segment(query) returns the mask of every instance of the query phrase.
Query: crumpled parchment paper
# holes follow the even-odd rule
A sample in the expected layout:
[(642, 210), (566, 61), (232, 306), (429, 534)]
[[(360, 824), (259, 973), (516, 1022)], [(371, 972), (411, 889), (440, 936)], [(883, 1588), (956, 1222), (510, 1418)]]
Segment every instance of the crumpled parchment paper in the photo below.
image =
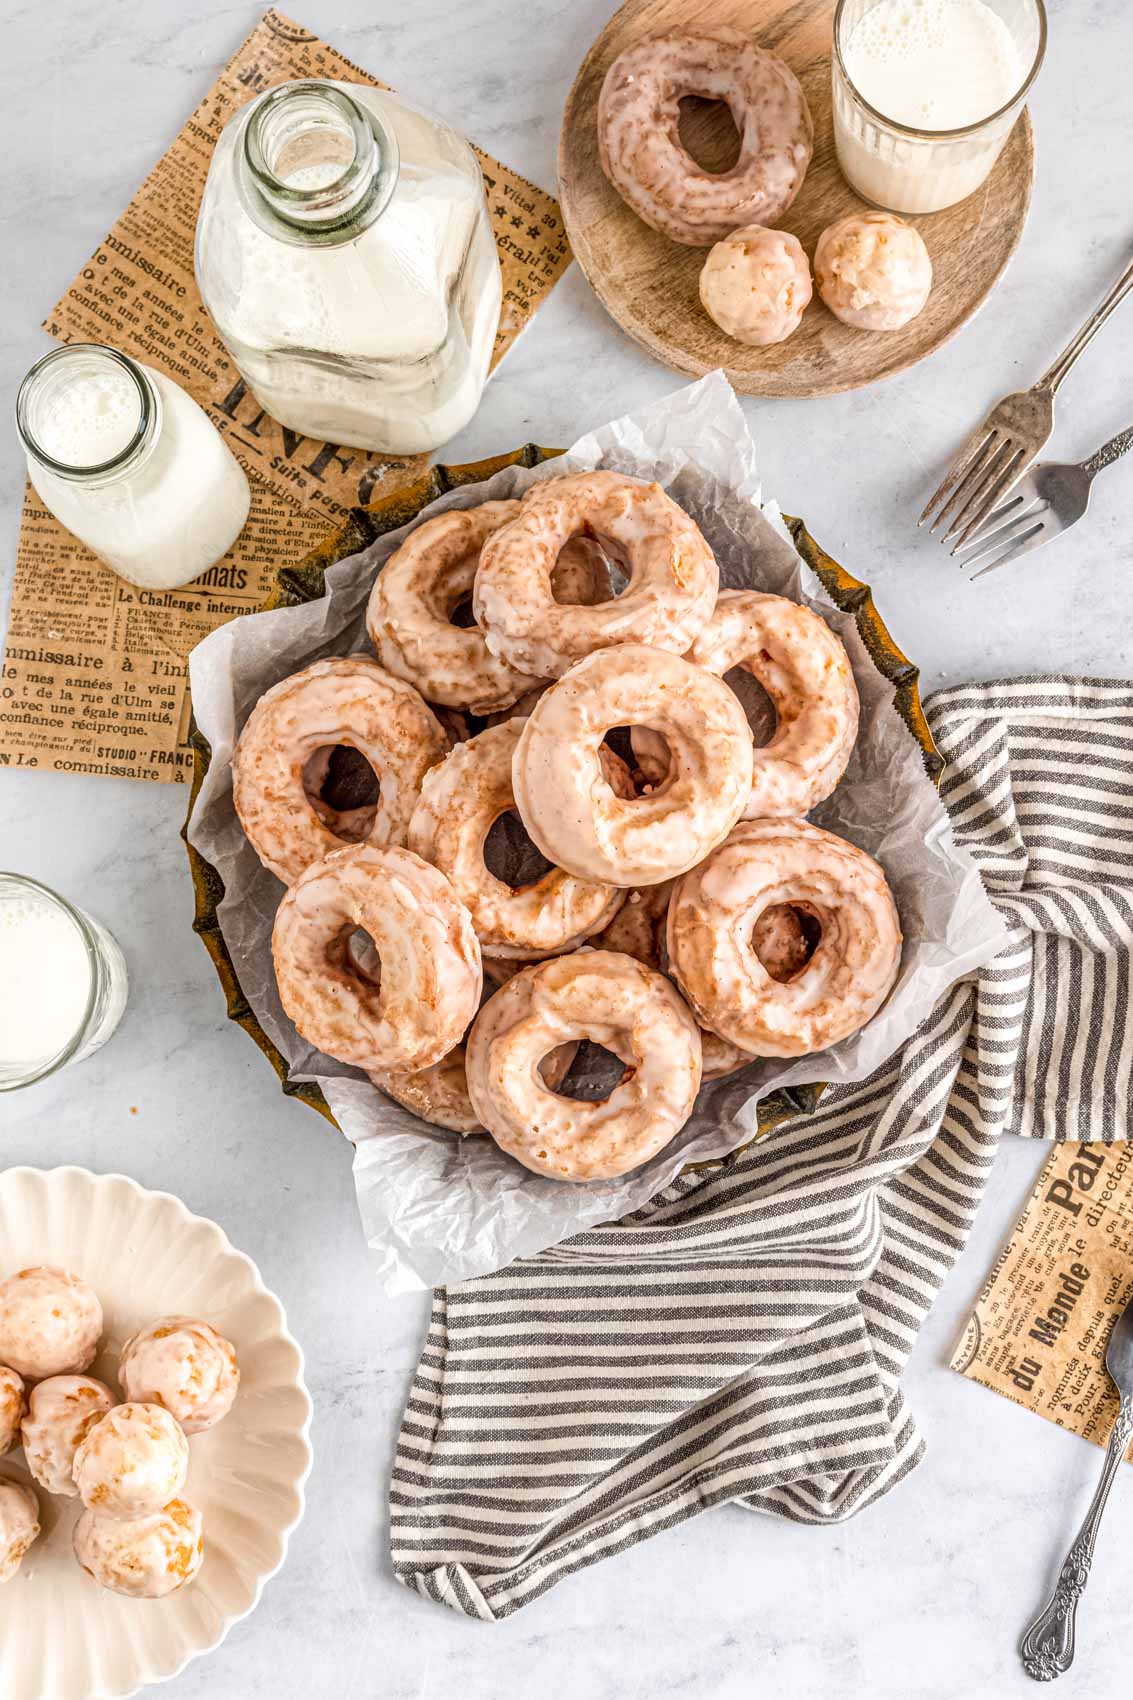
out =
[(279, 1005), (269, 939), (282, 889), (245, 840), (232, 806), (230, 759), (238, 733), (259, 696), (277, 681), (322, 656), (370, 650), (363, 617), (373, 577), (412, 527), (397, 531), (327, 571), (327, 595), (313, 604), (244, 617), (212, 633), (192, 653), (190, 668), (195, 719), (212, 747), (212, 762), (193, 815), (189, 837), (225, 882), (219, 920), (244, 992), (268, 1034), (288, 1059), (293, 1079), (317, 1079), (342, 1130), (355, 1144), (354, 1175), (363, 1228), (380, 1280), (391, 1294), (473, 1277), (541, 1250), (590, 1225), (622, 1217), (655, 1196), (685, 1163), (721, 1157), (753, 1136), (758, 1101), (780, 1085), (863, 1079), (904, 1043), (950, 985), (995, 955), (1005, 934), (974, 867), (953, 841), (945, 812), (922, 766), (921, 752), (894, 708), (892, 687), (872, 665), (851, 616), (835, 610), (798, 555), (774, 504), (762, 501), (753, 444), (737, 401), (723, 375), (719, 372), (581, 438), (566, 456), (534, 469), (508, 468), (486, 482), (447, 493), (421, 515), (519, 494), (535, 481), (573, 469), (601, 466), (656, 480), (695, 518), (719, 560), (722, 585), (784, 594), (815, 608), (846, 642), (861, 697), (861, 725), (856, 750), (837, 792), (811, 817), (865, 849), (882, 863), (895, 894), (905, 938), (900, 976), (886, 1005), (864, 1030), (828, 1051), (793, 1061), (758, 1061), (733, 1076), (705, 1084), (683, 1133), (648, 1164), (623, 1178), (575, 1186), (528, 1172), (484, 1137), (464, 1138), (427, 1126), (372, 1087), (361, 1073), (328, 1058), (301, 1039)]

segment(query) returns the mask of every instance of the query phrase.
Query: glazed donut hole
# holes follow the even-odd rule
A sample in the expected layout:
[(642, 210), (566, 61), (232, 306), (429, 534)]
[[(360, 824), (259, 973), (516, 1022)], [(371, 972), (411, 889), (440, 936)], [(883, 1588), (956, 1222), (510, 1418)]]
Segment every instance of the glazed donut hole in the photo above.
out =
[(302, 769), (303, 789), (314, 812), (325, 827), (346, 845), (365, 841), (373, 830), (380, 793), (380, 783), (377, 773), (362, 752), (350, 744), (323, 745), (309, 757)]
[(164, 1407), (148, 1402), (128, 1402), (112, 1408), (87, 1431), (74, 1453), (73, 1480), (84, 1506), (102, 1518), (127, 1520), (156, 1514), (180, 1493), (186, 1478), (189, 1456), (187, 1437), (179, 1424)]
[(41, 1532), (38, 1500), (33, 1489), (21, 1482), (4, 1477), (0, 1482), (0, 1584), (8, 1582), (17, 1572), (25, 1555)]
[(27, 1396), (23, 1378), (7, 1366), (0, 1364), (0, 1455), (7, 1453), (20, 1443), (21, 1433), (21, 1424), (27, 1408)]
[(0, 1362), (26, 1380), (41, 1380), (58, 1374), (83, 1372), (94, 1360), (103, 1328), (102, 1308), (96, 1294), (85, 1282), (70, 1272), (54, 1266), (36, 1266), (19, 1271), (0, 1284)]
[(707, 314), (725, 335), (747, 346), (764, 347), (784, 341), (797, 330), (813, 294), (809, 263), (796, 236), (757, 225), (737, 230), (713, 246), (699, 276), (699, 297)]
[(919, 314), (929, 297), (933, 276), (932, 263), (919, 230), (889, 212), (873, 211), (847, 216), (822, 231), (814, 255), (815, 284), (822, 300), (837, 319), (854, 328), (875, 332), (897, 331)]

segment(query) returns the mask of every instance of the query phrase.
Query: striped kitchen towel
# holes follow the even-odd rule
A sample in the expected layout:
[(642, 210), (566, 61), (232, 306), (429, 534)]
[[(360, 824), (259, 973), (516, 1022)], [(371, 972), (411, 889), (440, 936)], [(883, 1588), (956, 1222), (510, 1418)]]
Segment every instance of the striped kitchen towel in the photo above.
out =
[(923, 1447), (899, 1381), (922, 1319), (968, 1235), (1002, 1132), (1086, 1141), (1127, 1137), (1133, 1040), (1127, 1009), (1133, 927), (1133, 683), (1035, 678), (944, 690), (927, 704), (936, 741), (949, 764), (942, 790), (958, 838), (967, 845), (1011, 931), (1003, 952), (969, 981), (958, 983), (899, 1055), (866, 1082), (829, 1090), (819, 1108), (711, 1172), (685, 1174), (642, 1210), (493, 1275), (436, 1292), (426, 1346), (407, 1402), (391, 1484), (391, 1546), (397, 1577), (429, 1598), (485, 1620), (506, 1617), (568, 1575), (723, 1501), (819, 1525), (840, 1521), (877, 1499), (918, 1463)]

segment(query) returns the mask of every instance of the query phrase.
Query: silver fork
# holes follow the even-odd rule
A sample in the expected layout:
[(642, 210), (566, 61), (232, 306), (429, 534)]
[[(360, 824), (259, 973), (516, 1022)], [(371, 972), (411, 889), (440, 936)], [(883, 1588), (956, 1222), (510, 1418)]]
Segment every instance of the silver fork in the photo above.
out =
[(1133, 1300), (1115, 1321), (1106, 1350), (1105, 1365), (1119, 1395), (1119, 1408), (1109, 1440), (1100, 1481), (1085, 1518), (1062, 1565), (1054, 1591), (1024, 1637), (1020, 1651), (1025, 1671), (1036, 1681), (1051, 1681), (1068, 1671), (1075, 1656), (1076, 1611), (1089, 1576), (1097, 1534), (1106, 1502), (1133, 1435)]
[(1086, 513), (1093, 478), (1133, 447), (1133, 425), (1111, 439), (1081, 464), (1038, 463), (1015, 485), (1009, 499), (987, 517), (979, 531), (965, 547), (954, 552), (965, 569), (988, 556), (995, 556), (970, 577), (975, 579), (1008, 564), (1066, 531)]
[(1090, 341), (1133, 287), (1133, 261), (1051, 367), (1030, 390), (1011, 393), (1001, 399), (969, 439), (917, 522), (920, 526), (936, 511), (929, 530), (948, 523), (939, 540), (945, 543), (956, 537), (951, 553), (955, 554), (1032, 464), (1054, 431), (1054, 394)]

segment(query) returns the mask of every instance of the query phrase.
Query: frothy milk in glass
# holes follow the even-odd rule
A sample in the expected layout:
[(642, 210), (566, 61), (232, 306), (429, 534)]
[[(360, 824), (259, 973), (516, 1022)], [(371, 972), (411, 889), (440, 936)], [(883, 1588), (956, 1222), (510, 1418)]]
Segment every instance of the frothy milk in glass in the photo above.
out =
[(1045, 20), (1041, 0), (840, 0), (835, 19), (834, 92), (835, 137), (840, 166), (851, 187), (872, 204), (900, 212), (931, 212), (963, 199), (982, 183), (996, 160), (1040, 61), (1045, 40)]

